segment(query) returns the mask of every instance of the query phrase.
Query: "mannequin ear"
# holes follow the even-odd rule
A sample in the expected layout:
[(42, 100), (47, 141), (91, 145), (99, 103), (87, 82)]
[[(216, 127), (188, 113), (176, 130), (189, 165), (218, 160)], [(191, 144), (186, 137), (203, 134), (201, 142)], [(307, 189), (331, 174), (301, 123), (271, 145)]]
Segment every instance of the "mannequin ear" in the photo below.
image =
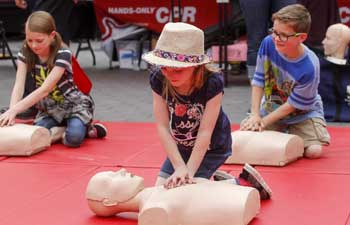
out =
[(114, 206), (118, 204), (118, 202), (112, 202), (108, 199), (103, 199), (102, 203), (103, 203), (104, 206)]

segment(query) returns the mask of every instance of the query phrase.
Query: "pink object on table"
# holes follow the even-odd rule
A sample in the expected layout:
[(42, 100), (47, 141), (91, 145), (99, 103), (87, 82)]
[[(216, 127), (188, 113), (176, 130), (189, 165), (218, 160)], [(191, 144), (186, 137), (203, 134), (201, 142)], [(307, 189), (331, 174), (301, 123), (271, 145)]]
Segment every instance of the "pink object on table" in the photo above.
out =
[[(247, 59), (247, 45), (246, 40), (240, 40), (234, 44), (230, 45), (227, 46), (228, 50), (227, 51), (228, 57), (228, 61), (246, 61)], [(219, 46), (212, 46), (211, 51), (212, 49), (212, 59), (214, 62), (218, 62), (219, 60)]]

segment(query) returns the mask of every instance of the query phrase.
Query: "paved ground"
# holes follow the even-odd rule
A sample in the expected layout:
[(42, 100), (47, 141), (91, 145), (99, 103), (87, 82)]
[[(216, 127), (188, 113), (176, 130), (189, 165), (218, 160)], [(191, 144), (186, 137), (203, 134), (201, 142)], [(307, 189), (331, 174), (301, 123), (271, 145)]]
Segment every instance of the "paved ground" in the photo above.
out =
[[(96, 107), (95, 119), (105, 121), (149, 122), (153, 122), (151, 91), (148, 82), (148, 72), (122, 69), (118, 69), (116, 63), (111, 64), (114, 68), (110, 69), (109, 60), (105, 53), (101, 50), (99, 42), (92, 42), (96, 58), (96, 66), (92, 66), (92, 57), (89, 51), (80, 51), (78, 60), (92, 81), (93, 85), (92, 95), (95, 101)], [(250, 104), (250, 89), (246, 74), (231, 75), (229, 77), (229, 85), (225, 89), (225, 93), (223, 103), (223, 107), (230, 119), (232, 123), (239, 123), (245, 116)], [(11, 60), (0, 60), (0, 107), (7, 106), (10, 99), (10, 95), (14, 81), (15, 73)], [(13, 52), (17, 53), (20, 47), (21, 43), (11, 41), (10, 45)], [(71, 48), (74, 53), (77, 48), (77, 44), (72, 42)], [(332, 123), (335, 125), (350, 125), (347, 123)]]
[[(92, 57), (89, 51), (82, 51), (79, 53), (78, 60), (92, 81), (93, 85), (92, 95), (95, 101), (96, 107), (96, 119), (107, 121), (149, 122), (153, 121), (152, 112), (152, 104), (151, 91), (148, 82), (148, 72), (122, 69), (118, 69), (114, 61), (113, 68), (109, 70), (109, 60), (105, 53), (100, 50), (100, 43), (94, 41), (93, 46), (96, 57), (96, 66), (92, 66)], [(250, 91), (246, 75), (229, 75), (229, 84), (225, 91), (223, 106), (232, 123), (238, 123), (245, 115), (245, 113), (249, 107)], [(15, 75), (15, 70), (10, 60), (0, 60), (0, 107), (7, 106), (10, 99), (10, 95), (14, 81)], [(20, 42), (10, 42), (11, 50), (16, 53), (20, 47)], [(75, 52), (77, 47), (77, 43), (71, 43), (71, 50)]]

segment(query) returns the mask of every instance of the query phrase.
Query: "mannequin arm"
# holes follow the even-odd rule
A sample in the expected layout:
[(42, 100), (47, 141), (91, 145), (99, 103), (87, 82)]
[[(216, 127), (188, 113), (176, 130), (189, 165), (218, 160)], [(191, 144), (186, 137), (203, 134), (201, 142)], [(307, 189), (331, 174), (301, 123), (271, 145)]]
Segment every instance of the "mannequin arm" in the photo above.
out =
[(158, 202), (150, 204), (148, 204), (144, 205), (143, 209), (140, 211), (138, 219), (138, 225), (173, 225), (170, 221), (168, 210), (167, 206), (164, 203)]

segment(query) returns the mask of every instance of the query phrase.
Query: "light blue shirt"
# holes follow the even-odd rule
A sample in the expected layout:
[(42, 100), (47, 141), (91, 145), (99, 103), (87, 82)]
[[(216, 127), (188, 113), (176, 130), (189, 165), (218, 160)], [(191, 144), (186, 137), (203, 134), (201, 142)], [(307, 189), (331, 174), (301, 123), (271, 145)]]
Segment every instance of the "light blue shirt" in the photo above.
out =
[(271, 36), (269, 35), (262, 42), (258, 53), (256, 71), (253, 78), (252, 85), (264, 88), (264, 96), (262, 100), (260, 112), (262, 116), (264, 116), (272, 112), (286, 102), (296, 108), (296, 111), (292, 113), (280, 121), (283, 123), (288, 124), (292, 124), (300, 122), (310, 118), (323, 118), (323, 106), (321, 98), (318, 92), (318, 88), (320, 76), (320, 70), (319, 61), (316, 55), (308, 48), (303, 44), (304, 54), (298, 58), (292, 60), (287, 58), (278, 52), (276, 49)]

